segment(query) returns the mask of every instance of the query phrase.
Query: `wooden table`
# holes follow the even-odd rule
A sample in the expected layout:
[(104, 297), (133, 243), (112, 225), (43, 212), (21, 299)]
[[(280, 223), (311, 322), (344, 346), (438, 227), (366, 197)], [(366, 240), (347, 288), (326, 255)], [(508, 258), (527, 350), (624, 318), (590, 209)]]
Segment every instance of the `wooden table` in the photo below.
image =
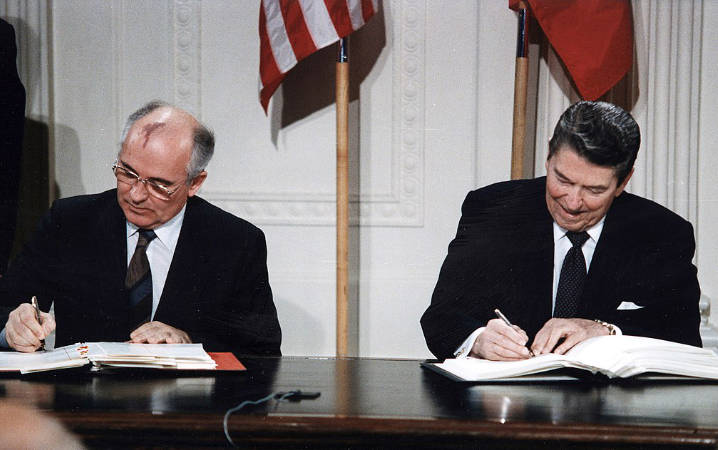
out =
[(605, 382), (589, 381), (522, 384), (462, 384), (421, 368), (416, 360), (287, 358), (243, 359), (249, 370), (243, 373), (202, 374), (175, 376), (165, 373), (132, 371), (91, 374), (81, 369), (0, 378), (0, 396), (30, 403), (61, 419), (91, 447), (194, 447), (227, 446), (222, 424), (225, 411), (245, 400), (256, 400), (276, 391), (301, 390), (322, 392), (320, 398), (298, 402), (272, 402), (234, 413), (228, 422), (233, 441), (251, 447), (351, 448), (461, 448), (674, 448), (678, 446), (714, 449), (718, 444), (718, 384), (703, 382)]

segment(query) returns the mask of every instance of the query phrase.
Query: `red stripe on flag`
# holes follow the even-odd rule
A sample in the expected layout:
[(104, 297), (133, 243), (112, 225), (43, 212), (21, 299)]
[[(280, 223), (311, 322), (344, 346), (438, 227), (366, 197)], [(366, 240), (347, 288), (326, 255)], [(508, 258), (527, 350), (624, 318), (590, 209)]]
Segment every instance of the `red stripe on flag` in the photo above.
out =
[(372, 0), (361, 0), (361, 4), (363, 17), (365, 23), (372, 17), (375, 12), (374, 9), (373, 5)]
[(299, 2), (295, 0), (280, 0), (280, 7), (284, 19), (286, 31), (295, 54), (297, 61), (298, 61), (308, 56), (317, 50), (316, 46), (305, 22), (304, 16)]
[(335, 29), (339, 37), (346, 37), (354, 31), (353, 29), (348, 7), (345, 0), (323, 0), (331, 18)]
[(284, 79), (284, 75), (279, 75), (281, 76), (270, 84), (263, 87), (260, 92), (260, 102), (266, 114), (267, 113), (269, 101), (270, 101), (271, 97)]
[(260, 94), (260, 101), (266, 113), (270, 98), (284, 77), (281, 73), (277, 65), (272, 51), (266, 26), (266, 19), (263, 5), (260, 5), (259, 31), (260, 41), (260, 76), (262, 87)]
[[(297, 62), (301, 60), (318, 50), (307, 25), (300, 3), (296, 0), (262, 0), (260, 7), (259, 31), (260, 37), (260, 76), (262, 87), (259, 95), (261, 103), (266, 113), (270, 98), (285, 76), (281, 72), (273, 50), (270, 35), (280, 41), (274, 45), (280, 45), (282, 51), (289, 49), (284, 39), (285, 34)], [(345, 37), (355, 31), (350, 12), (356, 13), (356, 6), (360, 5), (363, 19), (365, 23), (376, 13), (372, 0), (323, 0), (332, 23), (318, 24), (311, 23), (312, 27), (317, 26), (333, 26), (339, 37)], [(265, 2), (271, 5), (273, 12), (277, 7), (282, 14), (284, 30), (268, 29), (265, 11)], [(279, 20), (274, 20), (268, 26), (279, 26)], [(316, 20), (311, 15), (309, 20)]]

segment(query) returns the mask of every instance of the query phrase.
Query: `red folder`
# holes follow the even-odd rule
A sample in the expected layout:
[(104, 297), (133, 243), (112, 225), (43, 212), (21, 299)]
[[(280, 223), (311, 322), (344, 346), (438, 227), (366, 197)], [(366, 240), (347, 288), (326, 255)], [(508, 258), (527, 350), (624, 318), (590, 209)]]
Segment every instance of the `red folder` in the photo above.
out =
[(245, 371), (246, 367), (235, 357), (233, 353), (229, 352), (208, 352), (209, 356), (215, 361), (217, 365), (216, 370), (231, 371)]

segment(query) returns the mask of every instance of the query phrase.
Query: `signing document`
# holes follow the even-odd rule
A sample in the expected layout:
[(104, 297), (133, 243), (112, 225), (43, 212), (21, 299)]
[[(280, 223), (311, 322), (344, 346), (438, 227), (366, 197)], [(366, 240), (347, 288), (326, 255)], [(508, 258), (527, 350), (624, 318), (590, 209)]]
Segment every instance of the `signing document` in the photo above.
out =
[(590, 338), (576, 345), (564, 355), (549, 353), (518, 361), (494, 361), (470, 357), (464, 358), (447, 359), (442, 363), (423, 363), (424, 366), (459, 381), (518, 380), (522, 377), (563, 368), (581, 369), (596, 374), (602, 374), (610, 378), (627, 378), (644, 374), (656, 374), (718, 380), (718, 356), (711, 350), (664, 340), (635, 336), (614, 335)]

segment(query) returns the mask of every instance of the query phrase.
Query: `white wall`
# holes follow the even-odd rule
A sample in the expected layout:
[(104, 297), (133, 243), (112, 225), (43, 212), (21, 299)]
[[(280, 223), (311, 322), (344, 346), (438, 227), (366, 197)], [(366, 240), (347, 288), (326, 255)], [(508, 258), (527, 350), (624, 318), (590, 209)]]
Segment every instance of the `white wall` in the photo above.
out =
[[(258, 32), (258, 1), (159, 0), (152, 1), (54, 0), (50, 10), (52, 79), (48, 92), (53, 104), (56, 176), (60, 196), (96, 192), (114, 185), (109, 169), (115, 154), (124, 117), (146, 100), (163, 97), (196, 113), (217, 132), (217, 151), (201, 196), (259, 225), (267, 233), (270, 277), (284, 334), (283, 353), (290, 355), (334, 355), (335, 282), (334, 165), (333, 49), (327, 49), (302, 62), (275, 95), (267, 117), (257, 102)], [(516, 18), (503, 1), (456, 0), (450, 3), (424, 0), (384, 0), (382, 13), (352, 37), (350, 54), (354, 87), (350, 112), (352, 220), (352, 296), (358, 312), (358, 354), (364, 356), (429, 357), (418, 321), (430, 298), (446, 248), (455, 230), (466, 191), (509, 176)], [(715, 210), (716, 191), (709, 176), (718, 164), (713, 152), (715, 109), (715, 47), (715, 0), (689, 2), (691, 32), (670, 35), (679, 44), (688, 39), (700, 81), (687, 86), (693, 113), (688, 122), (694, 136), (693, 169), (687, 173), (688, 200), (697, 205), (691, 217), (696, 222), (699, 250), (697, 257), (704, 291), (710, 296), (717, 295)], [(569, 99), (546, 67), (539, 76), (538, 158), (543, 158), (543, 130), (551, 126)], [(654, 24), (658, 1), (640, 0), (634, 4), (638, 16)], [(686, 15), (674, 0), (666, 13), (677, 19)], [(651, 68), (670, 64), (660, 59), (640, 70), (641, 76), (649, 76)], [(650, 52), (657, 44), (637, 40), (637, 51)], [(651, 85), (641, 86), (641, 98), (652, 98)], [(677, 131), (686, 124), (673, 121), (666, 125)], [(659, 103), (650, 107), (668, 110), (671, 105)], [(665, 82), (682, 86), (674, 76)]]
[(715, 100), (718, 96), (718, 47), (716, 43), (715, 31), (718, 27), (718, 1), (712, 0), (696, 5), (702, 17), (701, 35), (703, 39), (698, 43), (701, 56), (699, 73), (700, 87), (698, 98), (698, 139), (697, 146), (700, 150), (698, 157), (696, 174), (689, 179), (697, 181), (697, 213), (696, 228), (698, 245), (696, 257), (702, 292), (712, 301), (713, 307), (710, 315), (712, 324), (718, 323), (718, 231), (716, 225), (718, 221), (718, 184), (715, 177), (718, 172), (718, 130), (715, 125), (718, 121), (718, 104)]

